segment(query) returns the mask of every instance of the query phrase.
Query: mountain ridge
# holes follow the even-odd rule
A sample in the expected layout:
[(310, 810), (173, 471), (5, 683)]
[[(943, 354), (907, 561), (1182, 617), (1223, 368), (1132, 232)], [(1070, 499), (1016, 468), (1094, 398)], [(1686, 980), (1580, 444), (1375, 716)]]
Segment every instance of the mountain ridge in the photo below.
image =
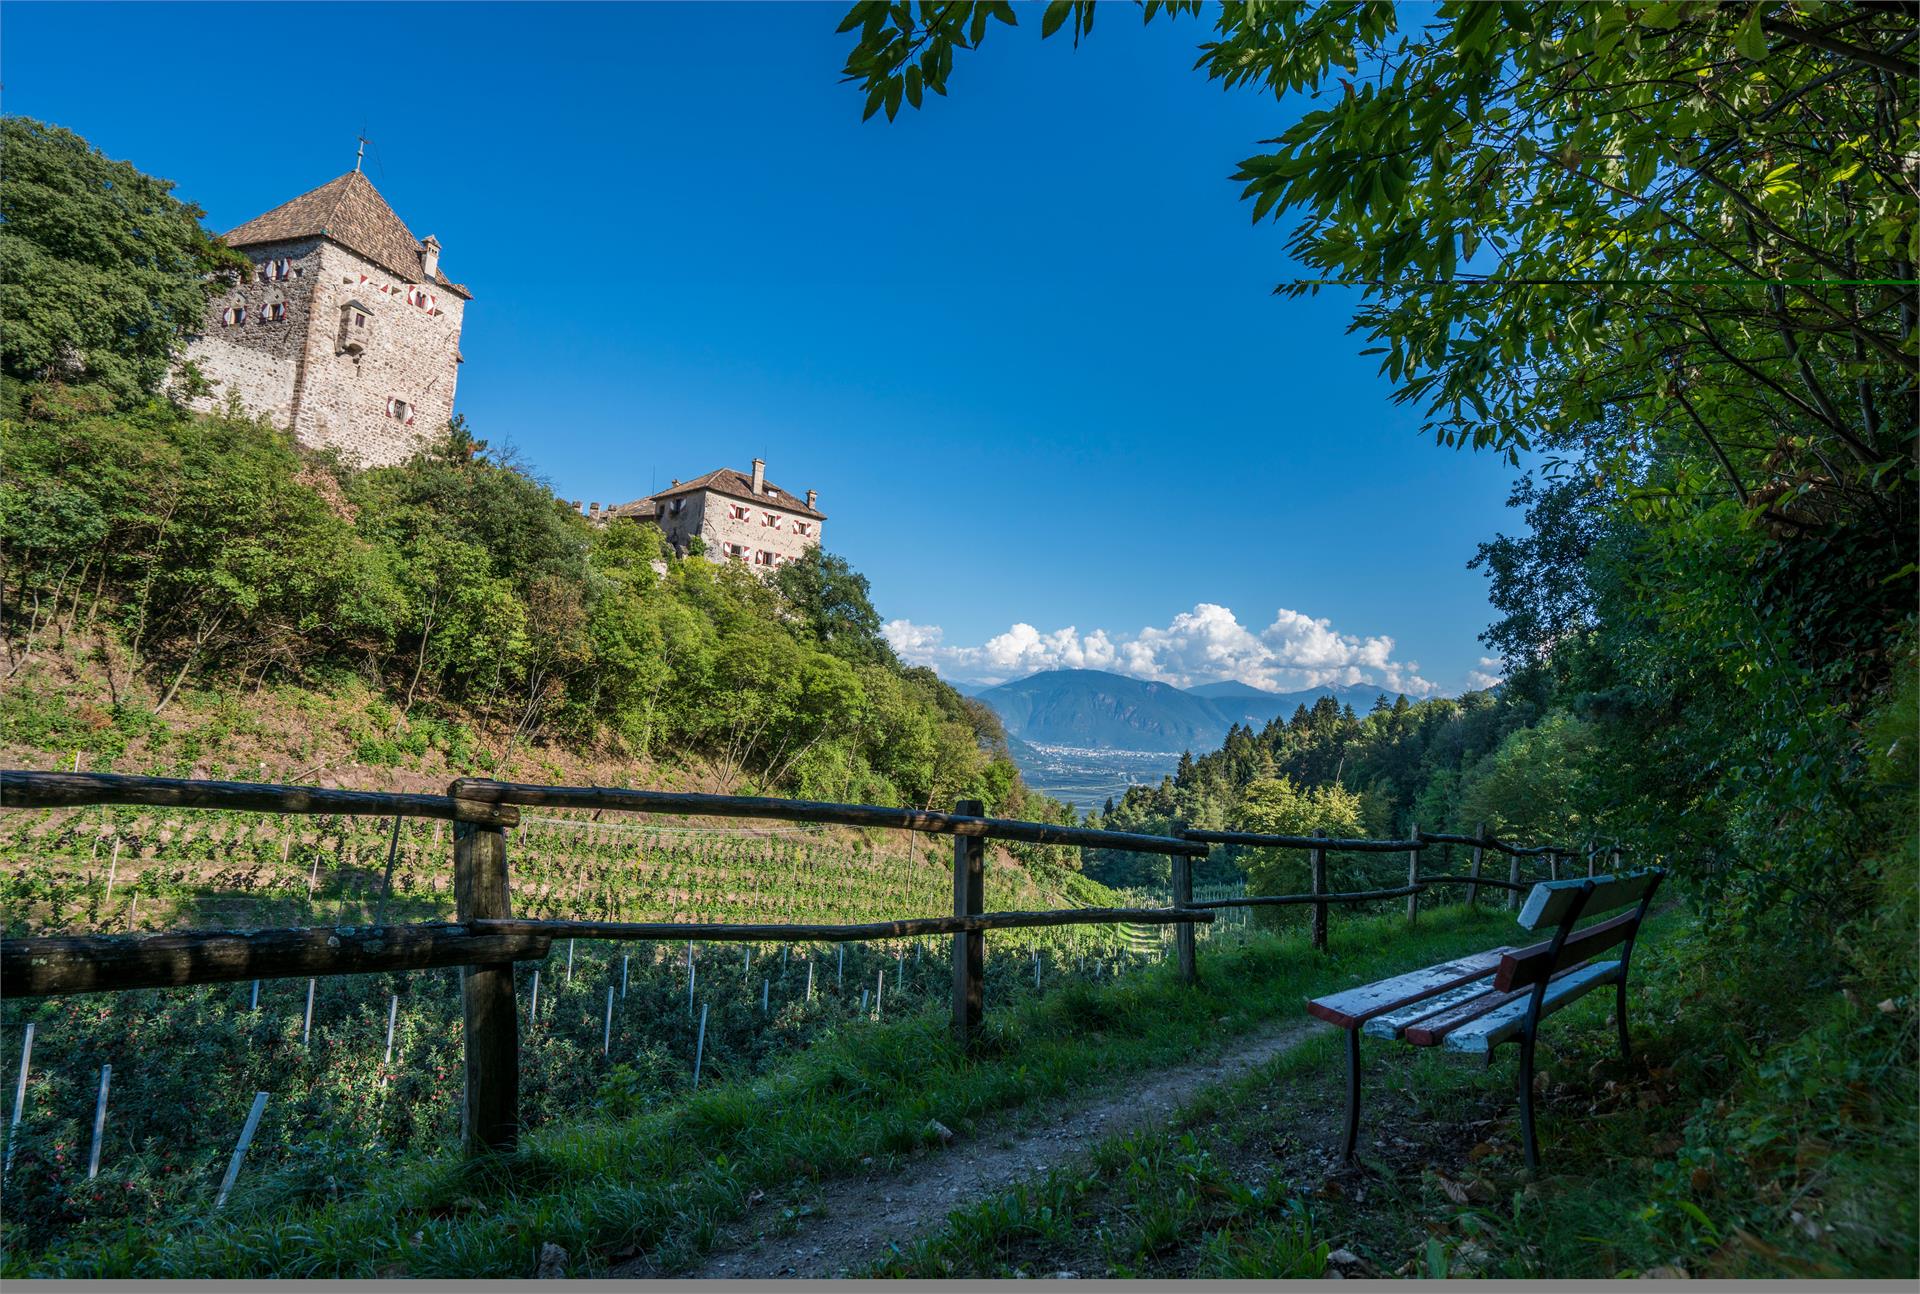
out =
[(1187, 689), (1098, 670), (1051, 670), (980, 691), (975, 697), (999, 715), (1009, 735), (1025, 743), (1084, 749), (1174, 753), (1216, 749), (1234, 725), (1260, 727), (1326, 695), (1347, 704), (1369, 705), (1388, 690), (1369, 685), (1326, 685), (1294, 692), (1272, 693), (1230, 680)]

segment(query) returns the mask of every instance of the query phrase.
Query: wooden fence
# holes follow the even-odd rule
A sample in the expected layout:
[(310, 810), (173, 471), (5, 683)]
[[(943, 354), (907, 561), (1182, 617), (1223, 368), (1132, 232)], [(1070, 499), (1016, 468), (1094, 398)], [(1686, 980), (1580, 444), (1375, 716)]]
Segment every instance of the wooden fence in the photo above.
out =
[[(985, 933), (990, 930), (1099, 924), (1174, 925), (1179, 974), (1189, 984), (1196, 979), (1194, 926), (1211, 923), (1218, 908), (1312, 903), (1314, 947), (1325, 948), (1328, 906), (1407, 896), (1409, 919), (1417, 916), (1418, 894), (1434, 884), (1465, 883), (1470, 904), (1482, 885), (1519, 891), (1519, 859), (1545, 855), (1553, 876), (1572, 851), (1550, 846), (1519, 848), (1490, 838), (1414, 833), (1409, 840), (1351, 840), (1188, 829), (1158, 836), (987, 817), (980, 802), (962, 800), (952, 813), (792, 800), (590, 787), (557, 787), (460, 778), (439, 796), (83, 773), (0, 771), (0, 809), (130, 804), (275, 813), (419, 817), (452, 821), (456, 921), (451, 923), (22, 938), (0, 943), (0, 996), (26, 997), (250, 980), (462, 967), (465, 1062), (462, 1135), (469, 1154), (512, 1148), (519, 1132), (519, 1028), (513, 964), (544, 959), (556, 937), (621, 941), (844, 942), (937, 935), (952, 935), (952, 1027), (963, 1046), (977, 1037), (984, 1001)], [(714, 817), (740, 817), (954, 836), (952, 915), (854, 924), (741, 924), (514, 919), (505, 832), (532, 806)], [(990, 840), (1171, 855), (1173, 906), (984, 912), (985, 842)], [(1194, 901), (1191, 863), (1217, 844), (1307, 850), (1312, 863), (1308, 893)], [(1326, 886), (1328, 852), (1403, 852), (1408, 854), (1408, 884), (1391, 889), (1336, 892)], [(1425, 876), (1419, 868), (1424, 847), (1455, 844), (1473, 848), (1471, 876)], [(1504, 852), (1511, 864), (1507, 882), (1481, 876), (1484, 851)]]

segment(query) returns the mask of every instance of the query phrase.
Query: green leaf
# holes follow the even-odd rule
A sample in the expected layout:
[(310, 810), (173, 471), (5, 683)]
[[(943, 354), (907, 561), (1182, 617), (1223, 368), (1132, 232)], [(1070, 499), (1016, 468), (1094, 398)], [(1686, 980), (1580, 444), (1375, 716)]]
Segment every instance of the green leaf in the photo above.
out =
[(1052, 36), (1062, 25), (1074, 8), (1070, 0), (1050, 0), (1043, 13), (1041, 25), (1041, 33), (1043, 38)]
[(1752, 61), (1760, 61), (1766, 58), (1768, 51), (1765, 35), (1761, 27), (1762, 5), (1756, 3), (1751, 9), (1736, 38), (1736, 47), (1742, 56)]

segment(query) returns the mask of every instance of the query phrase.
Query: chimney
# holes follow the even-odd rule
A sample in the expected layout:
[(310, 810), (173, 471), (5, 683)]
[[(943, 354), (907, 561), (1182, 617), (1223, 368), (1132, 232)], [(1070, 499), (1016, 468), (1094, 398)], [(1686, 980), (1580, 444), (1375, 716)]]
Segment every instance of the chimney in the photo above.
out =
[(765, 494), (765, 463), (763, 459), (755, 458), (752, 462), (752, 492), (756, 497)]
[(806, 493), (806, 503), (809, 509), (816, 509), (817, 491), (810, 488)]
[(429, 234), (421, 244), (420, 253), (424, 280), (432, 283), (436, 278), (441, 245), (435, 236)]

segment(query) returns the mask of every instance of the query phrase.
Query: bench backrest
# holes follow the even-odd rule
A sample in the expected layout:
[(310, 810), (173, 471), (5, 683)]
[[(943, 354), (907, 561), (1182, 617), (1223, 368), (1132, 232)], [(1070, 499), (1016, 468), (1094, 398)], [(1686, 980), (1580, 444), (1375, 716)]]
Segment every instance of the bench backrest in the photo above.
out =
[(1551, 979), (1556, 972), (1585, 961), (1634, 937), (1651, 896), (1666, 873), (1661, 869), (1648, 869), (1635, 873), (1539, 883), (1531, 890), (1518, 922), (1529, 930), (1565, 926), (1569, 920), (1605, 913), (1633, 903), (1633, 910), (1576, 930), (1556, 931), (1555, 938), (1504, 954), (1494, 980), (1495, 990), (1508, 991), (1531, 987)]

